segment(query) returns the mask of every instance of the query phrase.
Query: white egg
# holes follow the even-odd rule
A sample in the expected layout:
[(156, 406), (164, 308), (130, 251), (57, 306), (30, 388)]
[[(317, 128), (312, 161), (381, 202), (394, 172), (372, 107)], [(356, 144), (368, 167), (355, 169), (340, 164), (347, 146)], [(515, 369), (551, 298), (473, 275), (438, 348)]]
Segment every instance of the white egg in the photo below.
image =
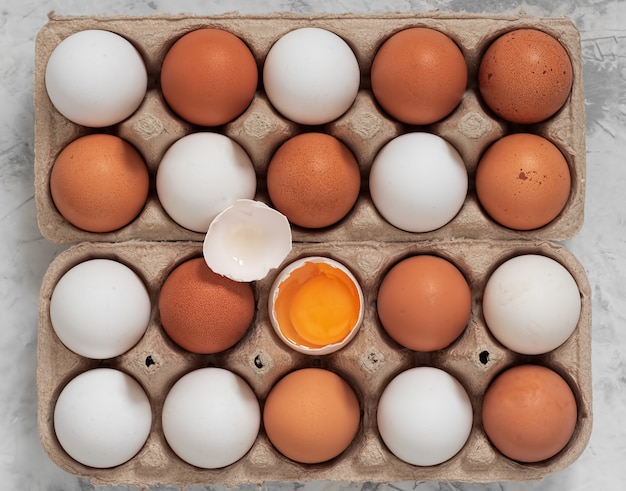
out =
[(201, 132), (188, 135), (178, 140), (168, 148), (159, 165), (156, 178), (157, 195), (166, 213), (179, 225), (195, 232), (205, 233), (216, 216), (239, 199), (252, 199), (256, 192), (256, 173), (251, 160), (243, 148), (236, 142), (225, 135), (209, 132)]
[(120, 355), (134, 346), (145, 333), (150, 319), (151, 305), (149, 294), (141, 278), (130, 268), (119, 262), (107, 259), (92, 259), (78, 264), (65, 273), (60, 279), (53, 290), (50, 301), (50, 319), (54, 331), (64, 345), (79, 355), (94, 359), (106, 359)]
[(410, 232), (428, 232), (444, 226), (455, 217), (463, 205), (467, 194), (468, 184), (467, 170), (461, 157), (454, 147), (441, 137), (429, 133), (415, 132), (401, 135), (387, 143), (379, 152), (373, 162), (370, 173), (369, 184), (371, 197), (376, 208), (385, 220), (400, 229)]
[(223, 211), (211, 222), (203, 244), (203, 254), (205, 261), (211, 270), (235, 281), (246, 282), (259, 280), (265, 277), (271, 269), (278, 267), (289, 253), (292, 247), (291, 227), (288, 220), (283, 214), (261, 202), (250, 200), (238, 200)]
[(581, 297), (576, 281), (565, 267), (553, 259), (540, 255), (529, 254), (512, 258), (499, 266), (489, 278), (485, 288), (483, 299), (483, 313), (490, 332), (506, 347), (521, 354), (533, 355), (545, 353), (557, 348), (569, 338), (576, 328), (581, 312)]
[(147, 73), (143, 59), (135, 47), (123, 37), (112, 32), (101, 30), (84, 30), (71, 35), (63, 40), (53, 51), (46, 66), (45, 79), (46, 90), (54, 107), (65, 117), (75, 123), (90, 127), (103, 127), (119, 123), (137, 110), (144, 98), (147, 88)]
[(239, 376), (225, 369), (210, 367), (195, 370), (185, 375), (176, 382), (167, 395), (163, 405), (162, 418), (163, 432), (168, 444), (181, 459), (198, 467), (208, 469), (222, 468), (235, 462), (244, 456), (254, 444), (260, 428), (260, 409), (258, 401), (250, 386)]
[(149, 399), (139, 383), (130, 376), (120, 371), (109, 368), (97, 368), (79, 374), (64, 387), (57, 400), (54, 411), (54, 430), (61, 446), (75, 460), (87, 466), (98, 468), (110, 468), (127, 462), (139, 452), (145, 443), (150, 433), (152, 421), (152, 413)]
[(269, 50), (263, 67), (263, 79), (265, 91), (272, 105), (284, 116), (297, 123), (311, 125), (324, 124), (337, 118), (347, 111), (355, 100), (360, 85), (360, 69), (354, 53), (346, 42), (333, 32), (321, 28), (307, 27), (291, 31), (280, 38)]
[(380, 397), (377, 413), (377, 424), (382, 439), (391, 452), (402, 460), (412, 465), (423, 466), (437, 465), (448, 460), (458, 453), (466, 443), (472, 428), (473, 414), (471, 402), (467, 393), (461, 384), (447, 372), (433, 367), (417, 367), (405, 371), (396, 376), (387, 386)]

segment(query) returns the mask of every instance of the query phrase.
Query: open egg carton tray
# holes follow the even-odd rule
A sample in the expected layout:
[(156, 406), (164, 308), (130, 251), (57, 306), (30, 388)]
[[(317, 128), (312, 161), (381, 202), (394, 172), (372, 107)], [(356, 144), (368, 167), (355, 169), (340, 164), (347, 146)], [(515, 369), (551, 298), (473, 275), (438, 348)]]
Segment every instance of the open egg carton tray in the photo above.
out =
[[(40, 229), (45, 237), (56, 243), (75, 243), (84, 241), (163, 240), (202, 240), (202, 234), (185, 229), (168, 217), (157, 197), (154, 182), (160, 160), (170, 145), (187, 134), (206, 129), (189, 124), (174, 114), (165, 103), (158, 84), (161, 63), (170, 46), (185, 33), (200, 27), (219, 27), (238, 35), (250, 48), (260, 69), (271, 46), (284, 34), (299, 27), (312, 26), (328, 29), (343, 38), (355, 52), (362, 74), (359, 93), (352, 107), (341, 118), (320, 127), (303, 126), (287, 120), (274, 110), (264, 93), (261, 80), (253, 102), (242, 115), (226, 125), (210, 129), (231, 137), (244, 148), (252, 160), (257, 174), (257, 199), (268, 202), (265, 180), (268, 164), (275, 150), (289, 138), (312, 129), (336, 136), (353, 151), (360, 167), (362, 182), (360, 197), (348, 216), (335, 225), (318, 230), (293, 227), (294, 241), (371, 240), (401, 241), (466, 238), (566, 240), (575, 235), (582, 226), (585, 184), (585, 117), (579, 33), (570, 21), (563, 19), (538, 19), (529, 17), (471, 16), (449, 14), (425, 15), (413, 14), (370, 16), (299, 16), (282, 14), (275, 16), (246, 16), (230, 15), (215, 17), (172, 16), (137, 18), (54, 18), (41, 31), (37, 39), (35, 73), (35, 185)], [(56, 156), (71, 141), (94, 130), (71, 123), (55, 110), (47, 95), (44, 78), (46, 62), (55, 46), (67, 36), (84, 29), (104, 29), (118, 33), (133, 43), (144, 58), (149, 77), (148, 92), (141, 106), (130, 118), (103, 131), (118, 135), (133, 144), (143, 156), (149, 169), (152, 185), (145, 207), (134, 221), (115, 232), (101, 233), (85, 232), (73, 226), (56, 210), (50, 193), (49, 176)], [(473, 185), (475, 170), (481, 155), (494, 140), (521, 128), (496, 117), (483, 103), (478, 92), (477, 73), (482, 54), (493, 40), (507, 31), (524, 27), (534, 27), (551, 34), (564, 45), (572, 62), (573, 84), (570, 96), (559, 113), (542, 123), (523, 126), (524, 131), (545, 137), (560, 149), (569, 164), (572, 181), (570, 196), (560, 215), (546, 226), (532, 231), (515, 231), (498, 225), (485, 214), (478, 203)], [(386, 222), (376, 210), (369, 195), (367, 179), (374, 156), (387, 142), (404, 133), (418, 130), (440, 135), (458, 150), (468, 170), (469, 190), (463, 206), (455, 218), (444, 226), (431, 232), (413, 233), (403, 231)], [(369, 77), (372, 60), (378, 48), (393, 33), (411, 26), (432, 27), (449, 36), (462, 50), (468, 69), (468, 86), (462, 101), (454, 112), (435, 124), (418, 127), (402, 124), (386, 115), (373, 99)]]
[[(35, 186), (40, 230), (50, 242), (76, 244), (53, 260), (41, 286), (38, 356), (39, 433), (45, 449), (62, 470), (91, 479), (95, 484), (240, 484), (253, 482), (325, 480), (390, 482), (431, 480), (462, 481), (535, 480), (568, 466), (583, 452), (591, 433), (591, 292), (582, 266), (563, 246), (550, 242), (573, 238), (582, 225), (585, 184), (584, 105), (579, 33), (567, 19), (433, 13), (371, 15), (295, 15), (241, 16), (234, 13), (210, 18), (184, 15), (137, 18), (52, 17), (37, 38), (35, 72)], [(270, 328), (266, 296), (277, 271), (254, 283), (256, 305), (255, 320), (244, 338), (232, 348), (216, 355), (196, 355), (176, 346), (163, 332), (156, 307), (159, 290), (167, 274), (185, 259), (201, 256), (203, 235), (182, 228), (167, 216), (156, 195), (154, 181), (159, 162), (167, 148), (181, 137), (200, 129), (178, 118), (165, 103), (158, 86), (160, 64), (169, 47), (184, 33), (200, 27), (221, 27), (241, 37), (251, 49), (260, 68), (271, 45), (284, 33), (305, 25), (326, 28), (340, 35), (354, 50), (362, 72), (361, 87), (354, 105), (339, 119), (316, 129), (336, 136), (350, 147), (359, 163), (363, 185), (354, 209), (338, 224), (318, 231), (292, 227), (294, 245), (284, 264), (303, 256), (322, 255), (337, 259), (352, 270), (364, 290), (366, 305), (365, 319), (357, 336), (343, 349), (325, 356), (305, 356), (285, 346)], [(117, 232), (89, 233), (73, 227), (56, 210), (49, 191), (50, 170), (58, 153), (73, 139), (95, 131), (69, 122), (54, 109), (46, 93), (44, 78), (46, 61), (57, 44), (71, 34), (84, 29), (107, 29), (128, 38), (141, 52), (149, 73), (149, 91), (137, 112), (120, 124), (103, 130), (128, 140), (140, 151), (147, 163), (152, 181), (149, 199), (137, 219)], [(373, 100), (369, 80), (370, 63), (377, 49), (393, 33), (410, 26), (436, 27), (460, 45), (468, 66), (468, 88), (458, 108), (444, 120), (418, 129), (438, 134), (455, 146), (466, 163), (470, 185), (466, 200), (459, 214), (444, 227), (428, 233), (409, 233), (393, 227), (376, 212), (366, 185), (371, 161), (383, 145), (398, 135), (417, 129), (389, 118)], [(317, 365), (338, 372), (355, 390), (362, 408), (358, 434), (346, 452), (327, 463), (311, 465), (295, 463), (274, 450), (262, 428), (251, 450), (239, 461), (222, 469), (202, 470), (181, 461), (166, 443), (159, 418), (166, 393), (183, 374), (204, 366), (220, 366), (239, 374), (249, 383), (262, 405), (272, 385), (290, 370)], [(521, 27), (534, 27), (555, 36), (566, 47), (573, 66), (573, 89), (564, 107), (548, 121), (522, 128), (550, 139), (562, 151), (570, 167), (573, 188), (562, 214), (543, 228), (530, 231), (514, 231), (497, 225), (481, 209), (472, 183), (476, 166), (483, 151), (498, 138), (521, 129), (494, 116), (481, 101), (476, 82), (479, 61), (488, 44), (504, 32)], [(60, 277), (74, 265), (91, 258), (113, 258), (135, 269), (151, 292), (152, 312), (149, 327), (137, 345), (121, 356), (102, 361), (83, 358), (68, 350), (53, 332), (49, 311), (51, 294)], [(545, 355), (523, 356), (505, 349), (488, 331), (481, 311), (482, 293), (488, 277), (506, 259), (525, 253), (544, 254), (568, 268), (580, 288), (583, 309), (575, 332), (566, 343)], [(129, 461), (111, 469), (94, 469), (76, 462), (61, 448), (53, 429), (53, 409), (60, 391), (75, 375), (99, 366), (118, 368), (134, 377), (145, 390), (153, 407), (152, 433), (141, 451)], [(403, 463), (384, 446), (376, 427), (377, 402), (383, 388), (400, 371), (420, 365), (440, 367), (458, 378), (471, 397), (474, 419), (470, 437), (460, 453), (442, 464), (423, 467)], [(578, 422), (570, 443), (554, 457), (538, 463), (524, 464), (506, 458), (489, 443), (479, 418), (485, 388), (504, 368), (531, 361), (552, 368), (570, 384), (578, 406)], [(399, 260), (422, 252), (447, 258), (462, 270), (472, 290), (472, 317), (462, 336), (449, 347), (429, 354), (403, 348), (386, 335), (377, 317), (375, 300), (382, 276)], [(267, 166), (274, 151), (290, 137), (312, 129), (283, 119), (271, 106), (261, 86), (247, 112), (226, 125), (213, 129), (235, 139), (250, 155), (258, 176), (257, 199), (269, 203), (264, 183)]]
[[(208, 483), (239, 484), (248, 482), (322, 480), (398, 482), (410, 480), (483, 481), (539, 479), (572, 463), (585, 447), (591, 432), (591, 381), (589, 375), (590, 317), (590, 290), (582, 266), (565, 248), (549, 243), (466, 241), (426, 241), (410, 243), (300, 243), (295, 245), (287, 261), (311, 255), (326, 255), (350, 267), (365, 293), (365, 316), (357, 336), (344, 348), (327, 356), (312, 356), (296, 352), (281, 341), (270, 325), (267, 306), (269, 289), (276, 276), (276, 271), (255, 284), (256, 314), (252, 325), (242, 340), (229, 350), (213, 355), (192, 354), (174, 344), (161, 328), (156, 303), (161, 285), (171, 270), (181, 263), (202, 254), (201, 244), (193, 242), (171, 243), (129, 242), (112, 244), (86, 243), (74, 246), (56, 258), (43, 280), (39, 340), (39, 426), (44, 447), (60, 467), (74, 474), (87, 476), (100, 483)], [(271, 387), (290, 371), (306, 367), (324, 367), (339, 374), (355, 389), (362, 411), (359, 431), (349, 448), (338, 457), (322, 464), (298, 464), (276, 452), (262, 429), (250, 451), (240, 461), (221, 469), (201, 469), (185, 463), (170, 449), (163, 436), (160, 417), (165, 396), (174, 383), (188, 371), (207, 366), (218, 366), (235, 372), (248, 382), (262, 405)], [(55, 335), (48, 316), (51, 294), (58, 279), (74, 265), (92, 258), (114, 259), (133, 268), (148, 286), (153, 303), (151, 320), (145, 335), (131, 350), (116, 358), (100, 361), (83, 358), (66, 348)], [(522, 356), (505, 349), (488, 331), (481, 311), (482, 293), (488, 277), (498, 265), (517, 254), (544, 254), (568, 268), (581, 291), (582, 311), (575, 333), (560, 347), (544, 355)], [(78, 463), (65, 453), (55, 437), (52, 415), (57, 397), (67, 382), (81, 372), (100, 366), (116, 368), (133, 376), (147, 392), (153, 411), (153, 427), (147, 442), (139, 453), (126, 463), (112, 469), (94, 469)], [(378, 433), (376, 422), (377, 403), (383, 388), (398, 373), (414, 366), (432, 366), (446, 370), (460, 381), (471, 398), (475, 420), (467, 443), (457, 455), (442, 464), (422, 467), (404, 463), (387, 450)], [(507, 458), (492, 447), (483, 431), (480, 416), (483, 393), (494, 377), (504, 369), (525, 361), (547, 366), (563, 376), (573, 390), (578, 408), (578, 419), (574, 435), (567, 446), (557, 455), (540, 463), (522, 464)], [(404, 349), (385, 333), (376, 314), (376, 296), (381, 279), (391, 266), (407, 256), (424, 253), (438, 255), (454, 263), (466, 276), (473, 294), (471, 319), (463, 334), (450, 347), (427, 354)]]

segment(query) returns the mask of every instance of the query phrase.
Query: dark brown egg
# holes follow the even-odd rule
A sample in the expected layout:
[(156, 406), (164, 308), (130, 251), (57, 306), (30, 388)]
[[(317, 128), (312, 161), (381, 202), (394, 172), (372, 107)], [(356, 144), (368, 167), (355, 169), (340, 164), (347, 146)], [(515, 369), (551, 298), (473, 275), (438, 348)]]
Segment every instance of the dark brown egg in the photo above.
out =
[(570, 58), (564, 47), (554, 38), (548, 34), (535, 29), (519, 29), (500, 36), (489, 47), (482, 58), (479, 68), (479, 90), (486, 104), (499, 116), (511, 122), (527, 124), (540, 122), (552, 116), (563, 106), (571, 91), (573, 80), (573, 72)]

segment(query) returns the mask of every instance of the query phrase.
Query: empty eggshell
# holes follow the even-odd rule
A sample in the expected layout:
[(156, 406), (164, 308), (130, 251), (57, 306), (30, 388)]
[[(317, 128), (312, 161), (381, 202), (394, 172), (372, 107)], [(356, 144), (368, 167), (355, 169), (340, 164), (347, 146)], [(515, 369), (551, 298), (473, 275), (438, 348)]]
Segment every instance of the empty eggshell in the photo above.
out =
[(247, 200), (238, 200), (222, 212), (211, 222), (203, 244), (203, 255), (208, 266), (215, 272), (236, 281), (245, 282), (259, 280), (265, 277), (270, 270), (279, 266), (291, 250), (291, 228), (286, 217), (276, 210), (259, 201)]

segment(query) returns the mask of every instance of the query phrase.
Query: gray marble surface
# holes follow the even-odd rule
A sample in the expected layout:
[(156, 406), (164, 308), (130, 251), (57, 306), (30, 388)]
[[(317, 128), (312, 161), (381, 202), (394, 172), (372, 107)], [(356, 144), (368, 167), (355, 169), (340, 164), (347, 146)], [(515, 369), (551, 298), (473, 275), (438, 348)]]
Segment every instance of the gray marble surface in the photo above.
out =
[[(131, 490), (135, 487), (95, 487), (88, 481), (62, 472), (47, 456), (40, 445), (36, 424), (36, 362), (38, 291), (43, 274), (54, 257), (64, 248), (44, 241), (37, 228), (33, 186), (33, 61), (35, 36), (53, 9), (59, 14), (118, 14), (145, 15), (159, 12), (213, 14), (236, 10), (242, 13), (269, 13), (278, 11), (315, 12), (425, 11), (434, 9), (476, 12), (516, 12), (521, 9), (534, 16), (568, 16), (579, 26), (582, 38), (587, 116), (587, 194), (585, 224), (580, 234), (566, 245), (585, 266), (593, 291), (593, 362), (594, 426), (590, 444), (573, 465), (539, 482), (477, 484), (414, 482), (390, 484), (358, 483), (268, 483), (263, 486), (268, 489), (319, 491), (391, 488), (405, 490), (579, 490), (622, 489), (626, 480), (626, 311), (626, 162), (626, 1), (580, 0), (565, 2), (530, 0), (522, 3), (492, 0), (476, 1), (360, 0), (279, 0), (149, 1), (115, 0), (87, 1), (1, 0), (0, 9), (0, 332), (0, 490)], [(179, 489), (154, 486), (151, 491)], [(206, 488), (189, 486), (186, 491), (200, 491)]]

